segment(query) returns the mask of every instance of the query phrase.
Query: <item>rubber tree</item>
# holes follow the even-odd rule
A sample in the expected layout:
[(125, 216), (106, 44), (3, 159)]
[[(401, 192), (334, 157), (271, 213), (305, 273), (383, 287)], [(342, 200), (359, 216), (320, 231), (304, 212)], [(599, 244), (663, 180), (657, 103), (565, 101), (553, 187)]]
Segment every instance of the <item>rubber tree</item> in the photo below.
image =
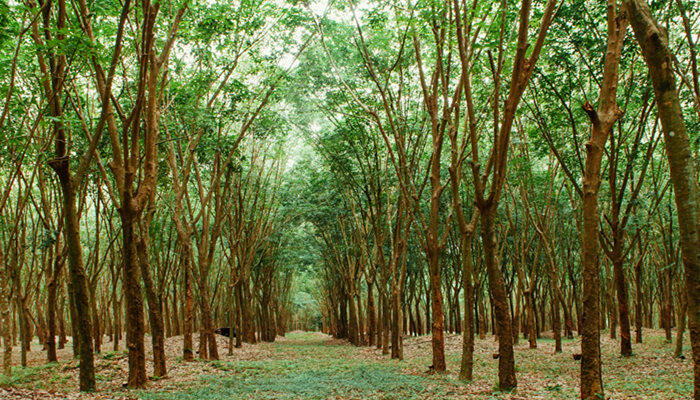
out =
[(685, 269), (685, 280), (688, 322), (694, 363), (694, 398), (700, 400), (700, 199), (698, 193), (698, 178), (689, 136), (685, 123), (677, 89), (673, 65), (674, 56), (669, 47), (668, 37), (664, 28), (656, 20), (645, 0), (624, 0), (636, 39), (642, 51), (654, 89), (658, 114), (661, 121), (678, 217), (680, 235), (681, 255)]

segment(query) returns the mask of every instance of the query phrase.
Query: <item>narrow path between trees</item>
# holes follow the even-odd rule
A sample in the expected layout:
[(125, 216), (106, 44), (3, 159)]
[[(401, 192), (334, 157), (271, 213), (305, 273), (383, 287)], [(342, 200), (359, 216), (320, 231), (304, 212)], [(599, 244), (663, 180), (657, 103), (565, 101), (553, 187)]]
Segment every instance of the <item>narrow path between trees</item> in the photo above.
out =
[[(98, 391), (86, 398), (100, 399), (131, 398), (167, 400), (262, 399), (569, 399), (577, 398), (579, 363), (571, 358), (580, 347), (579, 339), (563, 341), (563, 353), (553, 354), (554, 342), (544, 333), (537, 349), (529, 349), (527, 340), (521, 340), (516, 349), (520, 381), (517, 392), (511, 393), (498, 392), (495, 387), (497, 362), (492, 358), (497, 346), (492, 336), (477, 340), (475, 352), (475, 381), (466, 385), (457, 380), (461, 343), (461, 336), (446, 335), (448, 373), (444, 375), (430, 375), (430, 336), (405, 339), (405, 361), (390, 360), (375, 348), (350, 346), (347, 342), (316, 332), (292, 332), (272, 343), (245, 345), (228, 356), (227, 339), (220, 336), (221, 360), (186, 363), (180, 358), (182, 337), (169, 338), (166, 343), (169, 372), (168, 378), (149, 381), (148, 388), (142, 391), (128, 391), (118, 386), (126, 377), (126, 358), (123, 351), (105, 352), (97, 356)], [(645, 330), (645, 343), (634, 345), (635, 356), (623, 359), (613, 351), (618, 344), (607, 335), (603, 337), (604, 377), (609, 399), (690, 399), (692, 391), (691, 361), (671, 358), (671, 344), (665, 343), (663, 331)], [(71, 359), (71, 350), (68, 346), (60, 355), (58, 364), (40, 365), (17, 370), (13, 376), (15, 389), (0, 389), (0, 399), (39, 398), (74, 398), (75, 376), (76, 361)], [(38, 347), (30, 352), (38, 356), (42, 353)], [(149, 376), (153, 365), (148, 365)]]

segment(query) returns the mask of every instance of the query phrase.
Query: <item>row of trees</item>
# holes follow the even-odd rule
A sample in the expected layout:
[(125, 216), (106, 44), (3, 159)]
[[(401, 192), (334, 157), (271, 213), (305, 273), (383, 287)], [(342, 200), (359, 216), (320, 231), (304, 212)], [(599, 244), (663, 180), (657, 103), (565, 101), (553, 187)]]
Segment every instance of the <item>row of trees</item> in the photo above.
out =
[(541, 331), (552, 330), (558, 352), (563, 335), (582, 335), (581, 398), (603, 396), (600, 356), (600, 329), (619, 335), (621, 356), (632, 356), (632, 323), (637, 342), (642, 342), (642, 327), (662, 326), (669, 341), (675, 326), (678, 355), (687, 318), (696, 369), (696, 398), (700, 392), (698, 175), (696, 130), (700, 121), (694, 3), (682, 0), (649, 6), (644, 0), (549, 2), (433, 1), (320, 5), (259, 1), (188, 3), (137, 2), (71, 3), (60, 0), (0, 6), (0, 16), (12, 34), (0, 34), (0, 50), (9, 62), (3, 63), (0, 166), (0, 292), (5, 373), (11, 373), (12, 343), (21, 341), (22, 365), (35, 333), (45, 345), (49, 362), (70, 335), (80, 364), (80, 390), (95, 388), (93, 357), (107, 334), (117, 350), (124, 334), (129, 357), (129, 387), (142, 387), (146, 381), (144, 332), (150, 332), (155, 376), (166, 375), (165, 336), (182, 335), (184, 361), (195, 360), (193, 333), (199, 329), (198, 357), (216, 359), (219, 355), (214, 326), (230, 326), (242, 333), (229, 341), (228, 352), (245, 342), (270, 341), (289, 329), (321, 329), (358, 345), (372, 345), (400, 360), (405, 334), (432, 334), (433, 370), (445, 371), (444, 331), (463, 334), (461, 379), (474, 377), (474, 337), (490, 330), (498, 337), (498, 386), (507, 390), (517, 386), (514, 346), (522, 331), (533, 348)]
[[(517, 385), (513, 345), (522, 331), (534, 348), (541, 330), (553, 330), (556, 351), (561, 351), (561, 335), (581, 335), (581, 398), (603, 397), (600, 346), (600, 329), (608, 327), (613, 338), (619, 333), (621, 356), (633, 356), (632, 331), (636, 327), (636, 342), (642, 342), (642, 327), (662, 326), (670, 342), (672, 326), (677, 328), (676, 355), (680, 355), (687, 316), (695, 364), (696, 398), (700, 396), (697, 335), (698, 227), (697, 137), (688, 134), (697, 128), (700, 114), (693, 3), (648, 4), (643, 1), (508, 3), (461, 2), (457, 0), (346, 7), (346, 17), (318, 15), (314, 20), (321, 44), (307, 61), (309, 91), (324, 94), (315, 98), (327, 129), (308, 129), (326, 172), (309, 175), (311, 205), (324, 211), (308, 216), (317, 229), (325, 279), (321, 301), (325, 330), (352, 343), (377, 346), (401, 359), (403, 335), (432, 333), (433, 369), (445, 371), (444, 330), (464, 334), (460, 377), (472, 380), (474, 336), (491, 328), (499, 340), (498, 383), (506, 391)], [(312, 194), (330, 182), (323, 195)]]
[[(277, 87), (285, 83), (288, 66), (276, 61), (281, 54), (293, 58), (304, 46), (283, 36), (299, 27), (294, 7), (278, 6), (263, 1), (190, 3), (186, 1), (167, 4), (150, 0), (98, 3), (57, 0), (2, 5), (2, 16), (9, 35), (2, 36), (3, 67), (0, 166), (0, 274), (4, 374), (12, 374), (12, 346), (19, 340), (23, 367), (34, 335), (45, 346), (47, 362), (57, 361), (57, 348), (63, 348), (71, 335), (74, 355), (79, 358), (80, 391), (95, 389), (94, 352), (102, 351), (106, 334), (117, 352), (123, 339), (128, 353), (128, 388), (146, 385), (145, 332), (150, 333), (154, 377), (166, 376), (165, 337), (182, 334), (184, 361), (195, 360), (193, 333), (199, 331), (198, 358), (218, 359), (220, 350), (214, 337), (215, 325), (233, 327), (243, 334), (228, 343), (229, 353), (244, 342), (271, 341), (286, 331), (291, 317), (292, 274), (278, 262), (286, 244), (283, 227), (288, 215), (279, 195), (285, 161)], [(263, 38), (281, 39), (263, 47)]]

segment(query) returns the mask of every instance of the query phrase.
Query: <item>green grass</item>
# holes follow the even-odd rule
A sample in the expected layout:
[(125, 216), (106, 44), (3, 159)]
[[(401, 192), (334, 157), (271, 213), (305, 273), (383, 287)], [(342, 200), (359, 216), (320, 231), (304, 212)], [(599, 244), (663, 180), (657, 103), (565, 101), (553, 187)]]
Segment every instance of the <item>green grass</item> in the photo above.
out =
[(224, 374), (201, 376), (201, 384), (175, 392), (143, 392), (139, 395), (144, 399), (184, 400), (189, 399), (203, 400), (224, 399), (320, 399), (334, 398), (355, 399), (409, 399), (440, 398), (450, 386), (439, 388), (433, 379), (402, 373), (400, 364), (390, 361), (363, 360), (349, 357), (354, 348), (350, 346), (328, 346), (308, 335), (298, 334), (291, 337), (294, 341), (278, 347), (273, 347), (273, 356), (269, 359), (260, 361), (214, 362), (210, 364)]
[[(525, 399), (570, 400), (577, 397), (580, 363), (573, 360), (571, 354), (578, 350), (578, 343), (564, 343), (564, 352), (555, 354), (551, 341), (539, 340), (537, 349), (530, 349), (522, 342), (516, 350), (516, 366), (518, 373), (518, 388), (513, 393), (498, 391), (497, 373), (498, 361), (491, 358), (497, 347), (492, 337), (478, 343), (481, 350), (475, 354), (474, 381), (465, 384), (459, 381), (458, 373), (461, 356), (461, 344), (452, 338), (446, 349), (448, 372), (444, 374), (427, 374), (433, 356), (426, 341), (408, 342), (404, 361), (399, 361), (383, 356), (375, 349), (353, 346), (316, 333), (294, 333), (279, 341), (247, 346), (233, 357), (224, 356), (223, 360), (188, 363), (174, 357), (169, 360), (170, 376), (161, 380), (152, 380), (145, 390), (126, 391), (120, 386), (126, 377), (121, 354), (107, 352), (96, 359), (97, 389), (105, 395), (126, 396), (154, 400), (277, 399), (283, 400), (310, 399), (354, 400), (359, 399), (441, 399), (506, 400)], [(673, 346), (664, 342), (662, 331), (654, 331), (645, 337), (645, 344), (633, 344), (634, 357), (619, 356), (619, 344), (606, 338), (602, 341), (603, 375), (606, 396), (615, 399), (635, 398), (649, 400), (664, 400), (688, 398), (692, 396), (692, 360), (672, 358)], [(13, 386), (31, 389), (51, 389), (76, 390), (77, 361), (71, 359), (67, 362), (15, 369), (10, 377), (0, 375), (0, 386)]]
[[(0, 386), (4, 387), (7, 386), (18, 386), (30, 384), (37, 382), (37, 376), (53, 370), (58, 369), (59, 365), (60, 364), (51, 362), (40, 366), (20, 367), (13, 367), (12, 370), (11, 377), (0, 373)], [(58, 379), (58, 376), (53, 374), (49, 380)]]
[(311, 368), (307, 365), (299, 366), (295, 364), (294, 368), (284, 369), (272, 369), (268, 366), (260, 368), (241, 366), (240, 370), (228, 377), (213, 376), (203, 377), (203, 386), (173, 393), (164, 393), (144, 394), (143, 399), (246, 399), (250, 398), (267, 399), (323, 399), (335, 396), (341, 396), (345, 398), (380, 399), (413, 399), (424, 398), (426, 394), (432, 394), (421, 378), (405, 375), (383, 366), (343, 365), (332, 368)]

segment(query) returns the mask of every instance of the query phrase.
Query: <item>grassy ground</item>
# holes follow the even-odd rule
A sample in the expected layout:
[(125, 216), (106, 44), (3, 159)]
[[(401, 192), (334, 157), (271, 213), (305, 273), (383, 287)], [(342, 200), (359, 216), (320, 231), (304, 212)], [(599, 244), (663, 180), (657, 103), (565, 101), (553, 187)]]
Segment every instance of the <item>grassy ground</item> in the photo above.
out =
[[(405, 339), (405, 361), (389, 360), (374, 348), (357, 348), (319, 333), (293, 332), (271, 344), (260, 344), (237, 349), (228, 357), (225, 338), (220, 339), (222, 360), (183, 363), (178, 357), (181, 338), (170, 338), (167, 345), (169, 378), (149, 382), (148, 390), (127, 391), (120, 388), (126, 377), (126, 360), (122, 351), (104, 353), (97, 358), (98, 392), (90, 396), (94, 398), (191, 399), (202, 400), (225, 399), (524, 399), (570, 399), (577, 398), (579, 362), (573, 360), (571, 354), (579, 351), (579, 339), (564, 341), (564, 353), (553, 354), (553, 340), (544, 338), (538, 341), (538, 349), (529, 349), (523, 340), (517, 345), (516, 358), (519, 384), (517, 390), (511, 393), (499, 392), (496, 388), (497, 361), (490, 357), (497, 347), (492, 337), (476, 341), (475, 380), (467, 385), (457, 380), (461, 343), (460, 336), (447, 335), (448, 374), (430, 375), (427, 368), (431, 363), (430, 336)], [(634, 344), (635, 355), (629, 359), (617, 356), (619, 343), (604, 336), (602, 344), (606, 397), (612, 399), (686, 399), (692, 396), (691, 361), (671, 358), (672, 346), (666, 343), (660, 331), (645, 330), (645, 344)], [(37, 365), (26, 368), (17, 368), (11, 379), (0, 375), (0, 386), (7, 388), (0, 392), (0, 398), (27, 398), (30, 394), (42, 398), (74, 398), (77, 371), (75, 361), (62, 361), (57, 364), (41, 365), (36, 357)]]

